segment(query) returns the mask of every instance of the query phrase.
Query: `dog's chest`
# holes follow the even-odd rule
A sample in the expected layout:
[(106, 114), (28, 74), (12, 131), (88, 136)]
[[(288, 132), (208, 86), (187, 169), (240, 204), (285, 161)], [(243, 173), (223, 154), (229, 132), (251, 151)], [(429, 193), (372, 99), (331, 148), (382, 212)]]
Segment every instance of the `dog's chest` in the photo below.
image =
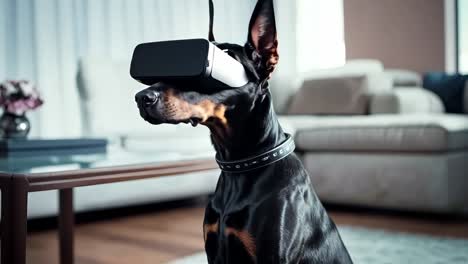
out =
[(220, 261), (220, 263), (229, 263), (225, 260), (236, 261), (231, 263), (255, 263), (257, 252), (257, 248), (254, 234), (251, 226), (249, 226), (250, 212), (249, 207), (245, 207), (237, 211), (231, 211), (228, 213), (217, 212), (214, 208), (208, 206), (205, 216), (204, 232), (205, 246), (210, 263), (218, 263), (216, 260)]
[[(265, 241), (276, 241), (274, 237), (276, 234), (273, 227), (277, 225), (275, 217), (268, 217), (274, 215), (274, 206), (269, 199), (264, 200), (251, 197), (232, 197), (223, 204), (215, 202), (222, 197), (217, 197), (215, 193), (215, 196), (206, 209), (204, 228), (205, 247), (209, 259), (213, 260), (211, 263), (257, 263), (257, 259), (264, 259), (265, 249), (262, 245)], [(275, 246), (268, 246), (269, 250), (274, 250)], [(224, 259), (219, 262), (213, 261), (217, 259)]]
[[(221, 176), (215, 193), (206, 209), (205, 215), (204, 228), (205, 247), (210, 263), (256, 263), (258, 259), (265, 259), (265, 247), (261, 246), (267, 241), (276, 241), (277, 232), (274, 227), (277, 226), (277, 217), (275, 217), (277, 200), (277, 195), (282, 186), (278, 184), (280, 182), (272, 180), (275, 176), (273, 173), (263, 173), (255, 175), (248, 175), (248, 177), (231, 177)], [(269, 245), (268, 251), (276, 249), (276, 246)]]

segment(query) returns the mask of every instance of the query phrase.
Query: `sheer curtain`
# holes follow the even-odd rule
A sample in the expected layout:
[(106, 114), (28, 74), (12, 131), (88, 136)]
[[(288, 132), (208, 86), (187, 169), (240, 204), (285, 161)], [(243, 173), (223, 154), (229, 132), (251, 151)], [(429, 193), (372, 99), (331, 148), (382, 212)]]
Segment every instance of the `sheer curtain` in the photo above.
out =
[(458, 1), (458, 8), (457, 12), (458, 22), (458, 44), (457, 42), (458, 48), (458, 71), (464, 74), (468, 74), (468, 1)]
[[(45, 100), (44, 106), (36, 113), (28, 114), (33, 123), (32, 136), (55, 137), (70, 137), (79, 136), (81, 132), (79, 105), (75, 81), (78, 61), (80, 57), (91, 55), (119, 59), (129, 59), (135, 45), (141, 42), (180, 38), (207, 37), (208, 25), (208, 0), (0, 0), (0, 80), (21, 78), (31, 80), (36, 83)], [(236, 43), (244, 43), (246, 38), (248, 22), (256, 1), (243, 1), (215, 0), (216, 13), (215, 32), (218, 39)]]
[[(79, 105), (75, 79), (79, 58), (90, 55), (119, 59), (129, 59), (135, 44), (142, 42), (181, 38), (206, 37), (208, 29), (208, 0), (0, 0), (0, 80), (21, 78), (31, 80), (37, 84), (45, 100), (45, 105), (38, 111), (28, 115), (33, 122), (32, 136), (53, 137), (72, 137), (79, 136), (81, 132)], [(339, 18), (339, 10), (318, 8), (322, 2), (339, 2), (343, 0), (275, 0), (280, 41), (281, 62), (275, 81), (280, 88), (283, 84), (290, 84), (297, 72), (305, 68), (309, 69), (309, 63), (313, 62), (312, 68), (320, 67), (328, 60), (323, 56), (317, 59), (313, 56), (331, 54), (336, 45), (327, 45), (342, 37), (339, 27), (330, 27), (332, 23), (342, 23)], [(242, 44), (246, 41), (248, 22), (257, 0), (215, 0), (215, 34), (218, 40)], [(338, 15), (330, 17), (320, 12), (325, 11)], [(326, 32), (328, 37), (320, 36), (327, 29), (334, 32)], [(328, 49), (324, 51), (311, 51), (311, 47), (315, 49)], [(307, 56), (296, 56), (303, 53)]]
[(277, 71), (273, 76), (272, 85), (275, 107), (277, 111), (281, 113), (285, 111), (291, 95), (299, 88), (301, 79), (298, 77), (310, 71), (327, 68), (340, 66), (345, 63), (345, 46), (343, 0), (276, 0), (279, 41), (280, 62)]
[(298, 0), (297, 32), (299, 32), (297, 36), (297, 49), (301, 56), (298, 56), (297, 65), (299, 72), (304, 73), (313, 70), (340, 66), (345, 63), (345, 56), (344, 19), (343, 0)]

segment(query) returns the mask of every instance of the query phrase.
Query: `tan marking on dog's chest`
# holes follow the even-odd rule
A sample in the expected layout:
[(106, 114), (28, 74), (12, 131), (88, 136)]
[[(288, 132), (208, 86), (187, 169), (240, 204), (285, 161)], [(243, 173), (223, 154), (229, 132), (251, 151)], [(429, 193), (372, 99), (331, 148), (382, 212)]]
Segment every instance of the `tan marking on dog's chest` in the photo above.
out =
[(243, 245), (249, 255), (254, 259), (256, 258), (256, 247), (255, 240), (251, 234), (246, 230), (239, 230), (232, 228), (227, 227), (224, 232), (226, 236), (230, 236), (231, 235), (237, 238)]
[(212, 224), (205, 224), (203, 229), (204, 231), (204, 241), (206, 242), (208, 235), (208, 234), (213, 233), (217, 234), (219, 231), (219, 219), (216, 223)]

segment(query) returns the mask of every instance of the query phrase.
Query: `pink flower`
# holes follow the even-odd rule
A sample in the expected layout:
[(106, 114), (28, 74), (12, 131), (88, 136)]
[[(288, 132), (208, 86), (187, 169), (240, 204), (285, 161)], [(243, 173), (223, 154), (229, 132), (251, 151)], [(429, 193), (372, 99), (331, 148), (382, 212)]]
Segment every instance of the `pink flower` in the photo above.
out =
[(3, 107), (6, 112), (18, 115), (22, 115), (29, 110), (33, 110), (37, 108), (43, 104), (43, 100), (41, 98), (39, 93), (34, 85), (30, 82), (26, 80), (21, 80), (17, 81), (6, 81), (0, 84), (0, 106)]

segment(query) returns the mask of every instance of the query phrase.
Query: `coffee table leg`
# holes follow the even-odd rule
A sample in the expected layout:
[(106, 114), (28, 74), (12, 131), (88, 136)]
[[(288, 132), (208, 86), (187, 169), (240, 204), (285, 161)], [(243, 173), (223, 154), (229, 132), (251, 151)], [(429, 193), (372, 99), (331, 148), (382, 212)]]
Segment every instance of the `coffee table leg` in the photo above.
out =
[(73, 189), (64, 189), (59, 191), (59, 230), (60, 264), (74, 264), (74, 220), (73, 197)]
[(16, 177), (16, 176), (4, 181), (6, 179), (1, 179), (3, 184), (2, 189), (2, 193), (1, 234), (1, 263), (6, 264), (26, 264), (26, 249), (27, 227), (27, 203), (28, 191), (27, 193), (28, 184), (26, 178), (20, 176)]

